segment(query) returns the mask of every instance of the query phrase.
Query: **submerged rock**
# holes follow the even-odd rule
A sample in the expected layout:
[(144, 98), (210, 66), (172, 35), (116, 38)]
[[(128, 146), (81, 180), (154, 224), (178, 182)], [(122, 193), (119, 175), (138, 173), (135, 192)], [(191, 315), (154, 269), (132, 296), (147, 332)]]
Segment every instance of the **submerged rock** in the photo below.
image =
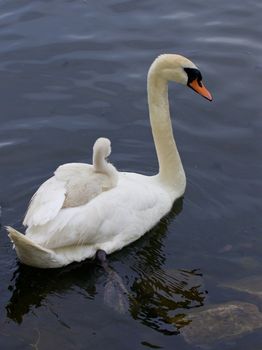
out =
[(207, 309), (189, 314), (187, 319), (191, 320), (190, 324), (180, 330), (186, 342), (193, 345), (206, 345), (222, 341), (231, 340), (236, 337), (242, 336), (262, 327), (262, 314), (255, 305), (248, 303), (235, 301), (237, 302), (214, 305)]
[(228, 282), (226, 283), (221, 284), (220, 286), (227, 288), (233, 289), (241, 292), (245, 292), (254, 296), (256, 296), (262, 298), (262, 280), (261, 276), (251, 276), (246, 278)]

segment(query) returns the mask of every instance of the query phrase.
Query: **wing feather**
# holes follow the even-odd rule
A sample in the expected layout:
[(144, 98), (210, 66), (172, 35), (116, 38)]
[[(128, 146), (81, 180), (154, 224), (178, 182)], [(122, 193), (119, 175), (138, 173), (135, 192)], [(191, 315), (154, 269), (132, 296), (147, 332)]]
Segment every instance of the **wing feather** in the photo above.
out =
[(33, 227), (31, 226), (43, 225), (55, 218), (61, 209), (63, 205), (65, 199), (66, 189), (65, 182), (57, 180), (54, 176), (46, 181), (41, 185), (37, 191), (33, 196), (31, 200), (26, 214), (23, 223), (24, 226)]

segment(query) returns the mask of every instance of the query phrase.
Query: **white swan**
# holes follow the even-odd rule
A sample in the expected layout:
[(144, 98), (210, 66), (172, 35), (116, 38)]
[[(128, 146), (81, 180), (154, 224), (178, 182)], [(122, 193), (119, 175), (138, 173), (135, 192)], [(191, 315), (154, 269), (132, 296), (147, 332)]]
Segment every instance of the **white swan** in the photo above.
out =
[[(108, 254), (118, 250), (141, 237), (144, 233), (151, 229), (163, 216), (169, 212), (174, 201), (184, 194), (186, 183), (186, 178), (173, 135), (169, 111), (168, 94), (168, 80), (174, 81), (190, 87), (209, 100), (213, 100), (210, 94), (203, 84), (201, 73), (193, 63), (183, 56), (172, 54), (165, 54), (158, 57), (151, 66), (148, 73), (148, 100), (151, 126), (159, 164), (159, 174), (152, 176), (146, 176), (135, 173), (117, 172), (114, 167), (104, 162), (105, 152), (98, 146), (101, 151), (96, 152), (96, 143), (94, 149), (94, 168), (105, 175), (105, 168), (110, 172), (106, 176), (110, 179), (109, 183), (101, 181), (98, 175), (96, 183), (88, 177), (95, 175), (92, 171), (90, 176), (90, 165), (76, 164), (69, 164), (59, 167), (54, 176), (43, 184), (33, 197), (24, 221), (27, 227), (26, 234), (22, 234), (10, 227), (7, 227), (10, 239), (14, 244), (18, 258), (25, 264), (42, 268), (52, 268), (64, 266), (74, 261), (80, 261), (94, 256), (98, 250), (103, 250)], [(78, 182), (83, 182), (93, 186), (82, 191), (75, 186)], [(65, 200), (68, 183), (72, 192)]]

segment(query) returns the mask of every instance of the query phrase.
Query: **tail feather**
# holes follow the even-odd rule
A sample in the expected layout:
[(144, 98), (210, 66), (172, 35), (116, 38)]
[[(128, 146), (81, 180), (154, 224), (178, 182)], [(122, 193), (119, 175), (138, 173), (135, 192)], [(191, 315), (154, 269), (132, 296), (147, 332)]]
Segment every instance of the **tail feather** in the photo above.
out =
[(7, 226), (8, 235), (10, 239), (13, 243), (18, 257), (21, 262), (27, 265), (43, 268), (44, 267), (56, 267), (61, 266), (61, 263), (58, 261), (57, 256), (54, 251), (42, 247), (28, 238), (23, 234), (11, 227)]

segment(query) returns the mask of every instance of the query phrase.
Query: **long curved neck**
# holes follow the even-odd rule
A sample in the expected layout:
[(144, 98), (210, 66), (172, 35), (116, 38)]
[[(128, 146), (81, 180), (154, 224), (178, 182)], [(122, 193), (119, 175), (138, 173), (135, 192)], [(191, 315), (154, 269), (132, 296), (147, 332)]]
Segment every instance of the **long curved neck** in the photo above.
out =
[(160, 76), (158, 75), (157, 65), (152, 65), (149, 71), (147, 84), (148, 92), (148, 98), (150, 121), (159, 164), (159, 177), (161, 182), (175, 190), (181, 191), (181, 195), (184, 192), (186, 180), (184, 171), (174, 138), (171, 120), (170, 117), (168, 95), (168, 81)]
[(107, 162), (105, 159), (103, 154), (100, 153), (102, 152), (94, 152), (93, 157), (93, 164), (95, 171), (103, 174), (108, 176), (109, 177), (110, 187), (115, 187), (117, 183), (118, 179), (118, 173), (116, 169), (112, 164)]
[(93, 165), (95, 169), (95, 171), (103, 173), (106, 173), (107, 171), (107, 163), (105, 159), (105, 155), (103, 154), (102, 154), (101, 150), (97, 150), (93, 152)]

